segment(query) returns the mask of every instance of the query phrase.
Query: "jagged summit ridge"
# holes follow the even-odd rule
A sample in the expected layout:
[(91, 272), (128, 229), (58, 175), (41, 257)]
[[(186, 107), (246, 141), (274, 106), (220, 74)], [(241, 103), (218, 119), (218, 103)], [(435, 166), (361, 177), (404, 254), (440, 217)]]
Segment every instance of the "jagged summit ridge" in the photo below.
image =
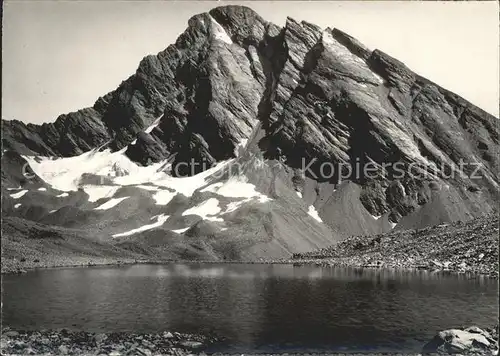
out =
[[(111, 147), (118, 149), (131, 142), (137, 134), (146, 128), (161, 114), (174, 95), (171, 92), (173, 88), (165, 82), (166, 76), (182, 78), (182, 74), (193, 75), (197, 73), (189, 73), (190, 65), (182, 62), (182, 68), (176, 68), (182, 61), (178, 56), (187, 50), (198, 53), (198, 57), (190, 56), (189, 61), (198, 61), (209, 44), (216, 47), (221, 44), (236, 44), (244, 48), (248, 53), (252, 63), (252, 71), (262, 85), (265, 80), (264, 70), (259, 62), (259, 49), (267, 32), (270, 37), (276, 37), (283, 29), (264, 20), (249, 7), (230, 5), (213, 9), (209, 12), (193, 16), (188, 22), (188, 27), (175, 44), (156, 55), (146, 56), (141, 62), (135, 74), (123, 82), (116, 90), (105, 95), (97, 100), (93, 107), (62, 115), (53, 123), (39, 125), (25, 124), (17, 120), (3, 122), (4, 142), (7, 149), (53, 156), (70, 156), (82, 153), (111, 141)], [(291, 31), (300, 24), (288, 17), (286, 27)], [(307, 24), (312, 28), (319, 30), (317, 26)]]

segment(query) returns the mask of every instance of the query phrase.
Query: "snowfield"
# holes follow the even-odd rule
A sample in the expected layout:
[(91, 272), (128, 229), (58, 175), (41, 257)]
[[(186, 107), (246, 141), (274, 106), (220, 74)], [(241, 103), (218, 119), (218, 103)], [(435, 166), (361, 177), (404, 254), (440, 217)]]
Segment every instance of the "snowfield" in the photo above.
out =
[[(167, 161), (154, 164), (146, 167), (138, 165), (125, 156), (125, 148), (114, 153), (107, 149), (103, 151), (92, 150), (81, 155), (73, 157), (62, 158), (23, 156), (36, 174), (55, 189), (65, 192), (76, 191), (81, 187), (89, 196), (89, 201), (94, 202), (102, 198), (112, 197), (121, 186), (132, 186), (151, 191), (157, 191), (154, 197), (158, 205), (166, 205), (178, 192), (188, 197), (192, 195), (194, 191), (206, 184), (206, 178), (221, 169), (233, 160), (224, 161), (209, 169), (194, 176), (180, 178), (171, 176), (165, 172), (169, 167)], [(105, 178), (107, 182), (112, 182), (112, 184), (81, 184), (83, 174), (91, 174)], [(10, 195), (15, 199), (23, 195), (28, 191), (23, 191)], [(57, 197), (66, 197), (69, 193), (61, 193)]]

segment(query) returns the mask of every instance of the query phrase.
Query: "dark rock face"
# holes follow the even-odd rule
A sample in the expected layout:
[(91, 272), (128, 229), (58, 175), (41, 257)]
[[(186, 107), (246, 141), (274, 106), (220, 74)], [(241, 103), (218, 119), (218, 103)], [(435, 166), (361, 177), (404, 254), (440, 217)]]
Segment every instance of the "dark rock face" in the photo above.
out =
[[(61, 116), (53, 123), (38, 126), (17, 121), (2, 121), (3, 147), (22, 153), (55, 156), (72, 156), (105, 145), (115, 150), (126, 147), (126, 156), (143, 165), (175, 157), (173, 166), (184, 165), (175, 173), (182, 176), (197, 173), (215, 163), (235, 156), (238, 145), (249, 137), (258, 126), (264, 131), (258, 146), (267, 159), (279, 159), (291, 168), (298, 169), (313, 162), (305, 176), (319, 183), (332, 184), (348, 179), (360, 185), (359, 200), (372, 215), (388, 215), (389, 221), (395, 223), (405, 216), (422, 213), (422, 207), (429, 203), (444, 208), (443, 220), (465, 219), (491, 211), (498, 201), (499, 131), (497, 119), (463, 99), (414, 73), (402, 63), (379, 50), (370, 51), (355, 39), (337, 29), (322, 29), (312, 24), (287, 19), (284, 29), (268, 23), (250, 9), (242, 6), (224, 6), (192, 17), (185, 32), (164, 51), (144, 58), (135, 73), (112, 92), (98, 99), (93, 107)], [(335, 165), (373, 165), (376, 175), (359, 174), (345, 177), (345, 166), (325, 177), (323, 166), (326, 162)], [(332, 191), (316, 189), (307, 198), (312, 203), (328, 201)], [(456, 172), (461, 163), (466, 164), (463, 170), (470, 176), (480, 163), (479, 178), (473, 179), (457, 174), (449, 177), (444, 174)], [(403, 171), (433, 172), (425, 175), (398, 175), (394, 163), (400, 163)], [(297, 192), (304, 190), (303, 181), (295, 184)], [(333, 215), (326, 203), (322, 215)], [(449, 212), (447, 207), (458, 202), (459, 207)], [(424, 219), (417, 216), (413, 221)]]

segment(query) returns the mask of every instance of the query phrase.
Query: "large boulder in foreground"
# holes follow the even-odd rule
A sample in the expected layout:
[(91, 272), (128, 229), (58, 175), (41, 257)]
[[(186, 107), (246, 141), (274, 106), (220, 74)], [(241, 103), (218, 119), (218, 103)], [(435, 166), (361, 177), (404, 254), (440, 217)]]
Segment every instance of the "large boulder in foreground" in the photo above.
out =
[(474, 326), (463, 329), (452, 329), (441, 331), (429, 342), (423, 347), (422, 354), (457, 354), (480, 355), (498, 355), (498, 324), (495, 328), (484, 330)]

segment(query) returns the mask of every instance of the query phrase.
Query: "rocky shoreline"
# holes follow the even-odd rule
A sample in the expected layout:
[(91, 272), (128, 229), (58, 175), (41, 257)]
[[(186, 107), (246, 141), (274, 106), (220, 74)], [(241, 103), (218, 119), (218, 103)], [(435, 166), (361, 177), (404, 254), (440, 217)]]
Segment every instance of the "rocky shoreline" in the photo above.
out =
[(6, 328), (2, 330), (1, 343), (1, 355), (102, 355), (117, 356), (132, 355), (136, 356), (169, 355), (181, 356), (194, 353), (203, 354), (203, 350), (209, 345), (218, 340), (213, 337), (172, 332), (142, 334), (120, 332), (114, 333), (94, 333), (79, 331), (62, 330), (40, 331), (17, 331)]
[(323, 267), (333, 267), (356, 268), (408, 270), (425, 270), (431, 272), (448, 272), (460, 274), (476, 275), (494, 279), (498, 279), (499, 275), (497, 270), (493, 270), (489, 266), (479, 265), (456, 265), (452, 264), (447, 261), (439, 261), (435, 260), (429, 261), (412, 261), (411, 258), (398, 258), (396, 257), (387, 259), (380, 256), (378, 258), (371, 256), (356, 256), (354, 257), (333, 258), (321, 259), (299, 259), (289, 262), (296, 266), (313, 265)]
[(20, 274), (25, 273), (28, 271), (40, 269), (80, 267), (104, 266), (108, 265), (111, 266), (128, 265), (138, 263), (140, 263), (139, 260), (125, 258), (125, 259), (95, 257), (64, 257), (66, 258), (32, 259), (12, 259), (2, 258), (1, 274)]
[[(93, 333), (81, 331), (59, 330), (31, 331), (16, 331), (4, 327), (1, 338), (1, 355), (84, 355), (117, 356), (136, 355), (140, 356), (169, 355), (181, 356), (197, 354), (206, 355), (205, 351), (208, 346), (222, 340), (214, 337), (174, 332), (150, 333), (128, 333), (124, 332), (108, 333)], [(420, 354), (448, 355), (452, 354), (471, 355), (498, 355), (498, 325), (492, 328), (481, 329), (475, 326), (445, 330), (438, 333), (434, 338), (424, 345)]]
[(71, 268), (80, 268), (102, 266), (119, 266), (128, 265), (151, 264), (190, 263), (215, 264), (283, 264), (297, 266), (313, 265), (318, 267), (375, 269), (416, 270), (425, 270), (431, 272), (446, 272), (480, 276), (488, 278), (498, 279), (499, 275), (498, 270), (494, 269), (490, 266), (478, 264), (462, 265), (452, 264), (445, 261), (440, 262), (436, 260), (428, 261), (415, 261), (408, 258), (402, 258), (394, 257), (388, 258), (368, 256), (353, 256), (349, 257), (305, 259), (306, 258), (296, 259), (260, 261), (185, 261), (181, 260), (175, 261), (167, 260), (163, 261), (157, 260), (122, 260), (94, 259), (72, 260), (60, 263), (47, 263), (41, 262), (22, 265), (11, 264), (6, 266), (2, 266), (1, 275), (14, 274), (21, 274), (40, 269)]

